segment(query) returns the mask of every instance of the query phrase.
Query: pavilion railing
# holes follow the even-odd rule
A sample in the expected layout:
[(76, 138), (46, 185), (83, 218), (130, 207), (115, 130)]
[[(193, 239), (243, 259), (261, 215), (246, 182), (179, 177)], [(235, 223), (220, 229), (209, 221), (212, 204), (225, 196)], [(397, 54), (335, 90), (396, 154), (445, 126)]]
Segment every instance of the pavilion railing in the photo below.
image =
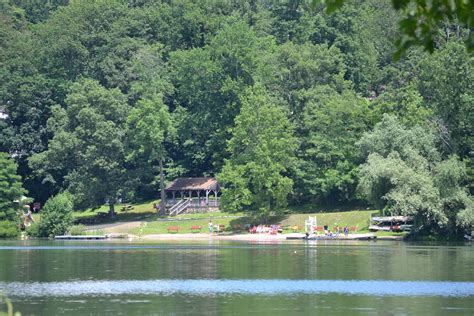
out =
[(187, 209), (190, 203), (190, 200), (180, 200), (179, 202), (175, 204), (169, 209), (169, 213), (171, 216), (175, 216), (181, 213)]
[(169, 212), (169, 215), (174, 216), (189, 210), (198, 211), (198, 212), (203, 211), (208, 211), (209, 209), (213, 209), (218, 208), (220, 203), (219, 199), (208, 199), (207, 204), (204, 199), (193, 198), (189, 199), (177, 199), (174, 204), (170, 199), (167, 204)]

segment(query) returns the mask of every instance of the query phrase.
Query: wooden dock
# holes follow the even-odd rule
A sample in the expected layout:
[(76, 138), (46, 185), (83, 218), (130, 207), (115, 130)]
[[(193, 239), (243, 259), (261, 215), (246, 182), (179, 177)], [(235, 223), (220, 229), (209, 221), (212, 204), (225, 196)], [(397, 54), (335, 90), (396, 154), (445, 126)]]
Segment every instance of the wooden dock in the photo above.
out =
[(291, 235), (286, 237), (286, 240), (376, 240), (377, 236), (374, 234), (368, 233), (370, 234), (350, 234), (346, 237), (345, 235), (341, 234), (337, 236), (319, 235), (311, 235), (307, 237), (305, 234), (289, 234)]
[(61, 240), (103, 240), (107, 239), (107, 236), (105, 235), (79, 235), (75, 236), (69, 235), (63, 235), (61, 236), (55, 236), (54, 239)]

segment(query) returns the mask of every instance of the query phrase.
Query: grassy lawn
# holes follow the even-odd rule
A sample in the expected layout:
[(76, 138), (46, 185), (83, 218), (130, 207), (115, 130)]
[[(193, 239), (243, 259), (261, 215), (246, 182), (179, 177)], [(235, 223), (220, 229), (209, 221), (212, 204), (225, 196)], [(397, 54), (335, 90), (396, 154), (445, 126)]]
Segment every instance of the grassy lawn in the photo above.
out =
[[(95, 209), (87, 209), (83, 211), (76, 211), (72, 213), (75, 220), (82, 220), (86, 219), (97, 218), (98, 220), (97, 224), (103, 223), (118, 222), (137, 220), (150, 220), (158, 218), (156, 210), (152, 207), (154, 203), (159, 203), (159, 199), (158, 200), (150, 201), (139, 204), (132, 204), (133, 209), (129, 209), (123, 210), (123, 208), (131, 204), (119, 204), (115, 205), (115, 211), (117, 215), (116, 219), (111, 219), (105, 214), (109, 212), (109, 207), (105, 205)], [(172, 218), (186, 218), (190, 215), (194, 218), (205, 218), (209, 219), (210, 215), (208, 214), (181, 214)], [(229, 213), (216, 212), (212, 212), (213, 216), (229, 216)], [(102, 217), (98, 217), (99, 213), (103, 215)]]
[(305, 222), (309, 216), (316, 216), (317, 224), (318, 226), (322, 226), (327, 225), (331, 230), (337, 225), (342, 228), (346, 225), (351, 226), (358, 226), (358, 231), (367, 232), (371, 215), (379, 214), (377, 210), (358, 210), (357, 211), (335, 212), (322, 213), (304, 214), (291, 214), (280, 223), (284, 226), (293, 226), (295, 225), (303, 227)]
[(119, 204), (115, 205), (115, 211), (117, 214), (117, 218), (113, 220), (109, 219), (104, 213), (108, 213), (109, 209), (108, 205), (104, 205), (98, 208), (94, 209), (87, 209), (83, 211), (77, 211), (73, 212), (73, 216), (75, 220), (81, 220), (94, 218), (98, 216), (99, 214), (103, 214), (103, 217), (98, 219), (99, 223), (106, 223), (119, 221), (141, 220), (156, 215), (156, 210), (153, 209), (153, 203), (158, 203), (158, 201), (151, 201), (143, 203), (132, 205), (134, 209), (128, 210), (122, 210), (122, 208), (130, 204)]
[[(169, 226), (180, 226), (180, 233), (189, 233), (191, 226), (202, 226), (202, 232), (207, 232), (209, 219), (212, 219), (213, 224), (225, 225), (227, 231), (231, 231), (233, 227), (240, 225), (241, 226), (248, 224), (257, 224), (250, 218), (242, 214), (232, 215), (226, 213), (214, 212), (216, 213), (198, 214), (185, 214), (172, 218), (168, 221), (156, 221), (155, 218), (151, 218), (140, 227), (133, 229), (129, 232), (137, 235), (150, 234), (162, 234), (166, 233)], [(304, 231), (304, 223), (308, 216), (312, 216), (316, 215), (318, 226), (328, 225), (332, 229), (336, 224), (342, 227), (346, 225), (351, 226), (358, 226), (360, 232), (367, 232), (370, 216), (378, 211), (371, 211), (355, 211), (311, 214), (291, 214), (270, 218), (269, 224), (279, 224), (287, 228), (284, 232), (291, 232), (290, 226), (300, 226)]]
[[(141, 227), (132, 229), (130, 233), (138, 235), (153, 234), (163, 234), (168, 233), (167, 228), (170, 226), (179, 226), (180, 228), (179, 233), (191, 233), (191, 226), (202, 226), (201, 232), (208, 232), (208, 227), (209, 219), (216, 216), (210, 216), (207, 214), (208, 216), (205, 218), (200, 217), (187, 220), (154, 221), (148, 221), (142, 224)], [(212, 223), (215, 225), (225, 225), (226, 231), (230, 231), (233, 223), (237, 219), (234, 217), (220, 217), (212, 219)], [(192, 217), (198, 214), (184, 214)]]
[[(135, 221), (140, 220), (145, 222), (139, 227), (130, 229), (129, 233), (138, 235), (149, 234), (160, 234), (167, 233), (168, 226), (180, 226), (180, 233), (187, 233), (191, 232), (191, 226), (202, 226), (201, 232), (208, 232), (208, 223), (211, 218), (214, 225), (225, 225), (227, 231), (231, 231), (232, 227), (259, 224), (243, 214), (244, 213), (232, 214), (221, 212), (200, 213), (192, 214), (183, 214), (173, 217), (158, 217), (153, 207), (153, 203), (158, 203), (158, 201), (149, 201), (149, 202), (133, 205), (133, 209), (124, 211), (122, 208), (126, 204), (116, 205), (117, 218), (113, 221), (106, 216), (96, 217), (100, 213), (106, 214), (109, 208), (105, 205), (97, 209), (90, 209), (83, 211), (73, 213), (75, 219), (97, 218), (96, 224), (101, 224), (105, 223)], [(358, 227), (358, 231), (363, 233), (368, 231), (370, 217), (379, 213), (375, 210), (351, 210), (332, 208), (333, 209), (314, 208), (312, 213), (296, 214), (287, 214), (279, 216), (274, 216), (269, 219), (269, 224), (279, 224), (286, 228), (285, 232), (292, 232), (288, 227), (296, 226), (300, 226), (304, 232), (304, 224), (309, 216), (316, 216), (318, 226), (328, 225), (331, 231), (336, 224), (341, 228), (346, 225)], [(378, 232), (377, 235), (384, 236), (398, 236), (398, 233), (386, 232)], [(312, 211), (309, 207), (305, 207), (304, 212)], [(298, 210), (292, 210), (294, 213)]]

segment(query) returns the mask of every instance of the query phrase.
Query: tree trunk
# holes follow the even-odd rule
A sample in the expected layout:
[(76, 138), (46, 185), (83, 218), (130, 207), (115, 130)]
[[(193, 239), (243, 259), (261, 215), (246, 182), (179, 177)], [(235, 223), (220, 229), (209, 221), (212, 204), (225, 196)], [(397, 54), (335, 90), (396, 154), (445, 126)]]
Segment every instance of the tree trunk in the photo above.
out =
[(163, 158), (160, 158), (160, 187), (161, 195), (160, 206), (159, 215), (164, 215), (166, 210), (166, 198), (164, 184), (164, 179), (163, 162)]
[(114, 207), (115, 202), (110, 201), (109, 204), (109, 217), (113, 219), (116, 218), (116, 215)]

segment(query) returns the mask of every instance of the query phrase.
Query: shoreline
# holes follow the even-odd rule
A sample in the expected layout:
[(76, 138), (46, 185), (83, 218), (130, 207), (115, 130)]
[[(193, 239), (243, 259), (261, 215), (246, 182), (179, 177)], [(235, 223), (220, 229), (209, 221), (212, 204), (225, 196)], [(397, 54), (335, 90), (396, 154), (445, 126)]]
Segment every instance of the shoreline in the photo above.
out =
[[(227, 235), (223, 234), (195, 233), (189, 233), (185, 234), (149, 234), (140, 236), (128, 234), (128, 238), (132, 239), (145, 240), (149, 241), (156, 240), (180, 241), (187, 240), (208, 240), (231, 241), (278, 241), (287, 241), (304, 240), (305, 234), (297, 233), (272, 235), (268, 234), (231, 234)], [(318, 236), (314, 239), (310, 239), (307, 241), (323, 240), (342, 241), (367, 240), (365, 239), (360, 239), (368, 236), (368, 234), (351, 234), (348, 236), (329, 237), (322, 235)], [(372, 241), (381, 240), (403, 241), (403, 236), (381, 236), (380, 237), (369, 239)]]

